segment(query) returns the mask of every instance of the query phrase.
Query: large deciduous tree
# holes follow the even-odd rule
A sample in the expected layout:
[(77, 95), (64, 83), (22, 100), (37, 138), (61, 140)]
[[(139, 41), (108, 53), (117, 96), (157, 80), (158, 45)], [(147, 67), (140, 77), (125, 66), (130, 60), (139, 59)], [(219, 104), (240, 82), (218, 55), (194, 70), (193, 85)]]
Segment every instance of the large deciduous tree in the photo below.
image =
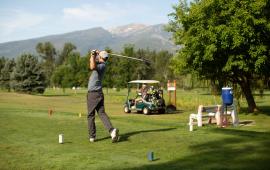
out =
[(162, 51), (158, 52), (152, 60), (153, 60), (154, 70), (154, 79), (156, 79), (162, 82), (164, 86), (167, 82), (167, 81), (173, 77), (172, 75), (172, 71), (169, 66), (171, 58), (172, 58), (173, 54), (171, 54), (167, 51)]
[(74, 51), (72, 50), (76, 50), (76, 46), (69, 42), (67, 43), (65, 43), (63, 49), (60, 54), (58, 59), (57, 60), (57, 65), (60, 65), (67, 61), (69, 55)]
[(214, 80), (225, 80), (235, 84), (239, 84), (246, 98), (248, 105), (248, 112), (255, 112), (257, 108), (251, 89), (251, 85), (255, 77), (269, 74), (270, 70), (270, 0), (199, 0), (189, 6), (187, 6), (185, 1), (179, 1), (179, 4), (174, 7), (175, 12), (171, 14), (171, 21), (169, 27), (169, 31), (173, 32), (174, 40), (177, 45), (181, 45), (182, 49), (176, 54), (173, 67), (177, 71), (189, 70), (196, 71), (202, 78)]
[(54, 86), (62, 87), (64, 89), (70, 87), (76, 87), (87, 86), (88, 80), (88, 73), (89, 75), (88, 67), (88, 63), (89, 59), (86, 55), (86, 57), (80, 57), (80, 54), (77, 52), (71, 52), (68, 56), (64, 64), (61, 65), (57, 67), (56, 68), (53, 74), (52, 73), (51, 81)]
[(56, 50), (51, 42), (47, 42), (41, 43), (41, 42), (36, 45), (36, 50), (38, 54), (39, 54), (43, 61), (42, 66), (44, 69), (46, 76), (47, 82), (49, 85), (51, 76), (52, 75), (55, 67), (55, 65)]

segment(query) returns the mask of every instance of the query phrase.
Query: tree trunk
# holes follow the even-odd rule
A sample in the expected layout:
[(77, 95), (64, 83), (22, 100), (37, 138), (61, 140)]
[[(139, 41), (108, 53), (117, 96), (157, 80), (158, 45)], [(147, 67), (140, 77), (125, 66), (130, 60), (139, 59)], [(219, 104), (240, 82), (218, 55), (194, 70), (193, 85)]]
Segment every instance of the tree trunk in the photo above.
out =
[(243, 81), (239, 82), (239, 84), (245, 96), (246, 100), (248, 104), (248, 112), (251, 113), (258, 111), (254, 98), (252, 94), (252, 93), (249, 80), (245, 80), (247, 81)]

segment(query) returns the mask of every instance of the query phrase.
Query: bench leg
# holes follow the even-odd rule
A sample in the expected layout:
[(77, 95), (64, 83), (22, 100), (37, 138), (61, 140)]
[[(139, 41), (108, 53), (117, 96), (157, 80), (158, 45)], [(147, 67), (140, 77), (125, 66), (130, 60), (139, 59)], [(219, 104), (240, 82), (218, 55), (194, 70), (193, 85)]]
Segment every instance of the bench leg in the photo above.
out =
[(193, 131), (193, 119), (190, 115), (189, 120), (189, 131)]
[(217, 126), (221, 126), (221, 116), (220, 112), (216, 112), (215, 117)]
[(231, 114), (232, 120), (233, 127), (234, 126), (238, 126), (239, 122), (238, 116), (236, 114), (234, 110), (233, 110)]
[(198, 108), (197, 120), (198, 122), (198, 127), (202, 127), (202, 117), (203, 105), (200, 105)]

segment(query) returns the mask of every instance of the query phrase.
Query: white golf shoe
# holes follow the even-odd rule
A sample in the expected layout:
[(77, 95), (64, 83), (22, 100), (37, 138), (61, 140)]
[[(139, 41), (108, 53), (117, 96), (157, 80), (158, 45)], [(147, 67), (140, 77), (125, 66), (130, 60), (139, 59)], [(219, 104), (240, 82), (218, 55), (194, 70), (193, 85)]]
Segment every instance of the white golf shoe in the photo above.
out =
[(118, 141), (119, 139), (119, 130), (115, 128), (114, 128), (111, 133), (112, 143), (113, 141), (113, 143)]

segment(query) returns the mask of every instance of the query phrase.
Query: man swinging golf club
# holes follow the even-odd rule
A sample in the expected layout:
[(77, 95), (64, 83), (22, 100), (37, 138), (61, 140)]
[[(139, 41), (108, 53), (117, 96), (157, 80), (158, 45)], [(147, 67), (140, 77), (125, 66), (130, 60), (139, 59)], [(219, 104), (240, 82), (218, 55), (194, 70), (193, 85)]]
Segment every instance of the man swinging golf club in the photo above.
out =
[(92, 71), (91, 75), (89, 79), (88, 87), (87, 102), (88, 113), (87, 117), (88, 119), (89, 141), (91, 142), (95, 142), (96, 136), (95, 114), (96, 110), (98, 114), (106, 129), (107, 129), (111, 136), (112, 140), (112, 142), (117, 142), (119, 138), (119, 130), (113, 127), (108, 116), (107, 115), (105, 111), (104, 104), (104, 97), (102, 89), (102, 80), (104, 75), (105, 69), (105, 63), (109, 56), (107, 52), (105, 51), (92, 50), (91, 53), (90, 60), (90, 64), (89, 66)]

